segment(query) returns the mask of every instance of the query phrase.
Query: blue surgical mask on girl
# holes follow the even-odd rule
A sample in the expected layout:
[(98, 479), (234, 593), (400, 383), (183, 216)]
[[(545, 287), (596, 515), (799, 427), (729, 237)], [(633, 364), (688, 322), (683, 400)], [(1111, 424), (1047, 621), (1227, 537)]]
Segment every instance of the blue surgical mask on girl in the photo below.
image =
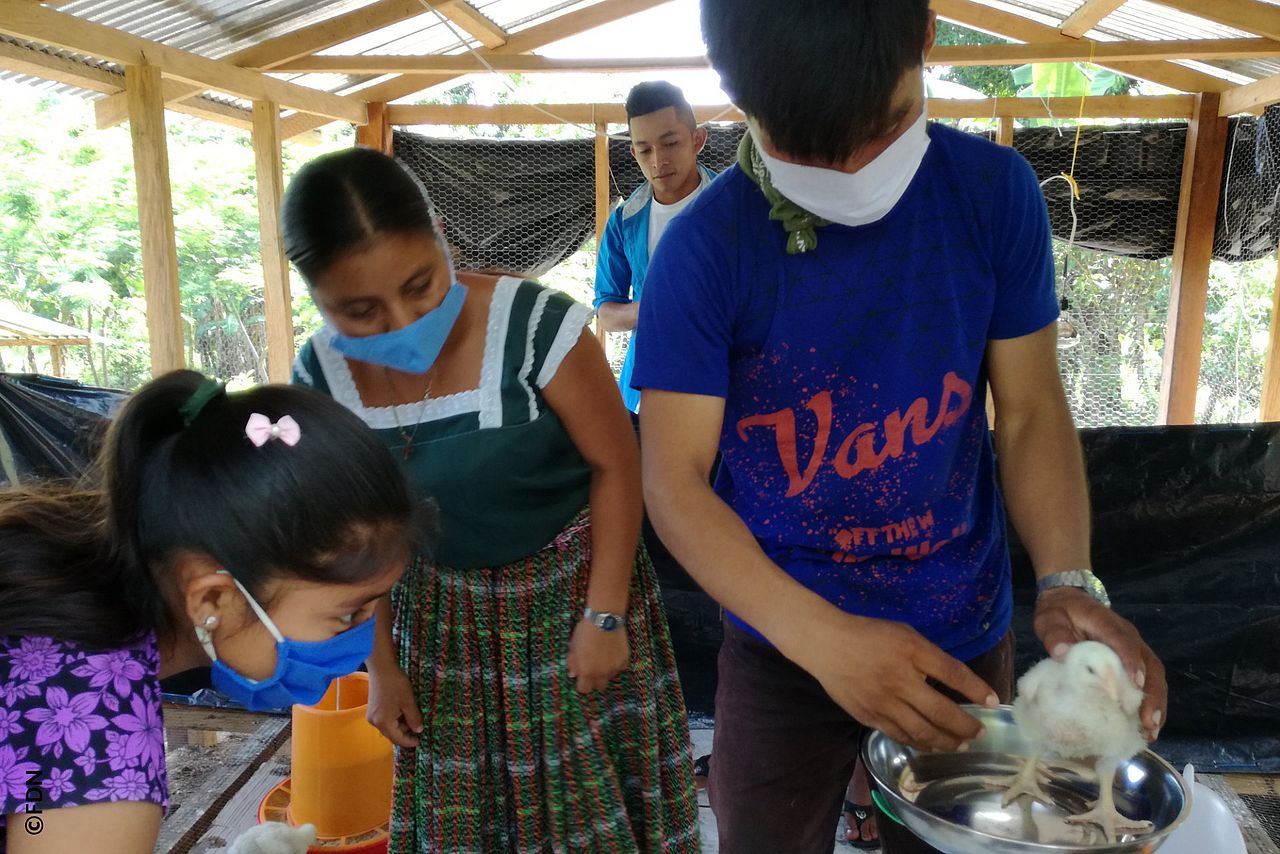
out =
[(455, 280), (440, 305), (412, 323), (398, 330), (362, 337), (352, 337), (340, 333), (333, 336), (332, 343), (337, 350), (350, 358), (413, 374), (424, 374), (432, 367), (460, 314), (467, 292), (466, 287)]
[(333, 679), (355, 672), (371, 653), (374, 645), (374, 617), (370, 618), (327, 640), (312, 642), (290, 640), (282, 635), (272, 620), (238, 580), (232, 579), (257, 616), (276, 641), (277, 663), (272, 677), (259, 681), (243, 676), (218, 659), (208, 629), (196, 626), (197, 637), (212, 661), (212, 680), (215, 688), (252, 711), (288, 708), (294, 704), (313, 705), (321, 700)]

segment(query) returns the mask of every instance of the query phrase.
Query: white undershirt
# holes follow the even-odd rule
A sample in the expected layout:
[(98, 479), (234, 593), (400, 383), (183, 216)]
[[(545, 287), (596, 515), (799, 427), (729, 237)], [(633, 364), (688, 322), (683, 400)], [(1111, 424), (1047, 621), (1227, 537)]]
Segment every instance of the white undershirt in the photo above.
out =
[(708, 184), (707, 179), (704, 173), (698, 186), (684, 198), (679, 201), (669, 205), (661, 204), (655, 197), (650, 205), (648, 247), (648, 251), (651, 258), (660, 238), (671, 220), (693, 201)]

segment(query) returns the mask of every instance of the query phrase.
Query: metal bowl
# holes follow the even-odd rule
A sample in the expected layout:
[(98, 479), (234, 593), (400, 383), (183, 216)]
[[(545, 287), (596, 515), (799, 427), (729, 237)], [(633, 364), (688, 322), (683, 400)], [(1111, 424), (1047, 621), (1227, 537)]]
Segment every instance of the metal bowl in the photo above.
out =
[(1107, 842), (1098, 826), (1067, 824), (1066, 817), (1085, 812), (1100, 790), (1090, 765), (1049, 759), (1049, 780), (1041, 786), (1055, 803), (1047, 805), (1022, 797), (1005, 808), (1001, 803), (1005, 791), (993, 781), (1014, 775), (1032, 748), (1014, 723), (1010, 705), (992, 709), (976, 706), (963, 707), (986, 727), (986, 734), (963, 753), (931, 753), (904, 747), (877, 730), (870, 734), (864, 746), (864, 760), (885, 801), (904, 825), (924, 841), (948, 854), (1148, 854), (1155, 851), (1190, 813), (1190, 790), (1179, 774), (1162, 759), (1148, 749), (1119, 767), (1114, 790), (1117, 809), (1132, 819), (1152, 822), (1153, 830), (1142, 834), (1120, 834), (1116, 842)]

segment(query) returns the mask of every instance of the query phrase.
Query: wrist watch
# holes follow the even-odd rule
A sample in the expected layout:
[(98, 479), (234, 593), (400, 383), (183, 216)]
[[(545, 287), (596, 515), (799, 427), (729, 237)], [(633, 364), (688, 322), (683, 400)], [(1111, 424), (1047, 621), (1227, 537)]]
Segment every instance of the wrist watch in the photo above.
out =
[(1104, 606), (1110, 608), (1111, 604), (1106, 588), (1092, 571), (1085, 569), (1079, 569), (1053, 573), (1041, 578), (1037, 583), (1037, 600), (1046, 591), (1054, 588), (1065, 587), (1074, 587), (1082, 590)]
[(583, 612), (583, 619), (605, 632), (615, 632), (625, 624), (625, 618), (621, 615), (608, 612), (597, 611), (587, 606)]

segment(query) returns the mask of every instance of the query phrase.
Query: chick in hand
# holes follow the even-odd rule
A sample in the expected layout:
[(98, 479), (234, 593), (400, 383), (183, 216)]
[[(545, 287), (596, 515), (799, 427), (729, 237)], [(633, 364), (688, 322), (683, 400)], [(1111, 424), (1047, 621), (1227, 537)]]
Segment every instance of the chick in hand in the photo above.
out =
[(1041, 757), (1052, 754), (1064, 759), (1091, 760), (1098, 775), (1100, 796), (1090, 811), (1067, 819), (1074, 823), (1092, 823), (1101, 827), (1107, 840), (1114, 841), (1118, 832), (1149, 832), (1150, 822), (1134, 822), (1118, 812), (1114, 804), (1113, 781), (1118, 766), (1145, 748), (1139, 715), (1143, 694), (1129, 678), (1118, 655), (1109, 647), (1091, 640), (1074, 644), (1063, 661), (1042, 660), (1019, 679), (1013, 710), (1014, 721), (1038, 749), (1013, 779), (1004, 800), (1006, 805), (1024, 794), (1050, 804), (1038, 781)]

